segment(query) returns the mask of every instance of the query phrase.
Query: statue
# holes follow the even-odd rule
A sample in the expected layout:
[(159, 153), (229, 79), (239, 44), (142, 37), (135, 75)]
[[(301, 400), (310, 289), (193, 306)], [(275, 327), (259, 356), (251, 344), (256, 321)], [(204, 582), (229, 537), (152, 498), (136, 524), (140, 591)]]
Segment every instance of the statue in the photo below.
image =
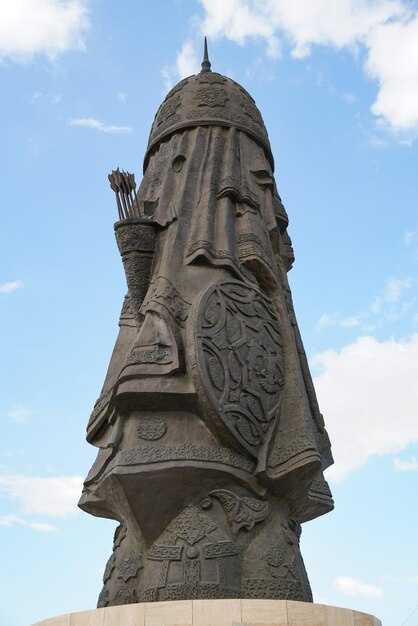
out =
[(252, 97), (235, 81), (211, 71), (206, 44), (202, 72), (179, 82), (168, 94), (155, 117), (144, 162), (144, 177), (137, 191), (134, 176), (117, 170), (108, 177), (116, 194), (119, 218), (114, 228), (129, 288), (120, 315), (120, 329), (103, 388), (88, 424), (87, 440), (100, 450), (86, 480), (79, 506), (90, 514), (118, 520), (112, 554), (106, 566), (98, 606), (154, 601), (205, 598), (263, 598), (313, 601), (299, 546), (301, 524), (333, 509), (332, 495), (322, 473), (332, 462), (329, 441), (318, 406), (292, 304), (287, 275), (294, 260), (286, 213), (273, 178), (274, 162), (265, 126)]

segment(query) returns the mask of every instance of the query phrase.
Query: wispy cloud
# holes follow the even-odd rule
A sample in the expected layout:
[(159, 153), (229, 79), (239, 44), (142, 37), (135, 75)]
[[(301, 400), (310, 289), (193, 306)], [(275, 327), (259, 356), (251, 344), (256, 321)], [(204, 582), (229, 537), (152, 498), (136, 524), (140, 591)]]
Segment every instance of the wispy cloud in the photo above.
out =
[(343, 328), (353, 328), (361, 325), (362, 321), (361, 315), (358, 315), (344, 318), (338, 314), (334, 313), (332, 314), (325, 314), (321, 316), (316, 325), (316, 330), (321, 330), (324, 328), (332, 326), (339, 326)]
[(164, 81), (166, 92), (180, 79), (196, 74), (200, 68), (200, 64), (196, 48), (194, 42), (188, 38), (183, 44), (181, 48), (177, 53), (176, 58), (176, 63), (173, 65), (164, 67), (161, 71)]
[(418, 459), (415, 458), (417, 457), (413, 457), (408, 461), (404, 461), (396, 457), (394, 460), (394, 466), (397, 471), (418, 471)]
[(384, 595), (383, 589), (374, 585), (367, 584), (355, 578), (343, 576), (339, 576), (334, 579), (333, 583), (336, 589), (337, 589), (343, 593), (343, 595), (349, 596), (380, 597)]
[(126, 92), (120, 91), (117, 94), (117, 96), (118, 100), (124, 104), (125, 104), (127, 99), (128, 95)]
[(418, 243), (418, 230), (413, 230), (415, 231), (406, 231), (404, 234), (404, 243), (406, 246), (410, 246), (411, 244)]
[(58, 529), (54, 526), (48, 523), (38, 522), (31, 522), (19, 517), (12, 514), (8, 514), (6, 515), (0, 516), (0, 525), (9, 527), (17, 525), (22, 526), (28, 527), (38, 532), (47, 533), (52, 533), (57, 532)]
[(25, 513), (45, 514), (56, 517), (64, 517), (78, 513), (77, 503), (81, 493), (83, 481), (81, 476), (36, 477), (20, 475), (2, 475), (0, 479), (0, 492), (7, 496), (20, 502), (22, 509)]
[(84, 34), (89, 27), (88, 10), (88, 0), (68, 0), (64, 3), (60, 0), (39, 0), (35, 2), (26, 0), (13, 0), (13, 2), (3, 2), (1, 9), (0, 40), (0, 59), (8, 58), (16, 62), (26, 62), (32, 59), (34, 55), (41, 54), (51, 58), (71, 49), (84, 49)]
[(326, 313), (321, 316), (316, 325), (316, 330), (322, 330), (325, 328), (335, 326), (348, 329), (357, 327), (365, 332), (369, 332), (375, 328), (391, 322), (395, 321), (408, 312), (414, 301), (408, 301), (403, 298), (416, 282), (410, 277), (404, 278), (391, 278), (387, 280), (381, 294), (376, 297), (370, 304), (366, 310), (350, 316), (343, 316), (339, 313)]
[(8, 412), (8, 417), (13, 421), (17, 423), (21, 424), (27, 421), (28, 416), (30, 416), (33, 411), (28, 407), (24, 405), (12, 405)]
[(132, 128), (128, 126), (109, 125), (102, 122), (94, 118), (80, 118), (78, 119), (71, 119), (69, 123), (71, 126), (82, 127), (90, 128), (97, 131), (112, 134), (132, 134)]
[(59, 103), (60, 102), (62, 98), (62, 94), (58, 93), (47, 93), (39, 91), (32, 93), (32, 99), (35, 100), (45, 100), (54, 105)]
[(176, 62), (176, 67), (179, 78), (183, 78), (197, 73), (200, 69), (199, 65), (199, 60), (197, 54), (196, 48), (191, 40), (188, 40), (183, 43), (181, 50), (177, 53)]
[(8, 282), (1, 284), (0, 285), (0, 293), (7, 294), (9, 294), (17, 289), (21, 288), (25, 285), (24, 284), (21, 280), (17, 280), (17, 281)]
[(409, 445), (418, 443), (418, 421), (415, 416), (418, 403), (418, 387), (416, 383), (416, 365), (418, 361), (418, 333), (405, 341), (388, 340), (380, 342), (369, 336), (362, 337), (338, 351), (330, 350), (315, 355), (311, 361), (312, 365), (321, 369), (321, 373), (314, 380), (320, 406), (324, 414), (332, 442), (335, 464), (326, 471), (329, 478), (336, 481), (342, 479), (354, 470), (365, 464), (372, 455), (397, 454)]

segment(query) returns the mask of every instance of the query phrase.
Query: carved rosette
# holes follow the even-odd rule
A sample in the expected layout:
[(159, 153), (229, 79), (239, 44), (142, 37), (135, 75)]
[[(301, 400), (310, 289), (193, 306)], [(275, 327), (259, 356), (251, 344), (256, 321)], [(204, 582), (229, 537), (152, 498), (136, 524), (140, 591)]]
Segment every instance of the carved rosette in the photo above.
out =
[(222, 427), (248, 452), (257, 457), (260, 447), (274, 430), (277, 424), (282, 390), (284, 381), (283, 364), (283, 349), (277, 317), (269, 301), (257, 289), (240, 282), (231, 280), (211, 285), (202, 295), (191, 318), (192, 330), (192, 348), (196, 362), (191, 367), (204, 409), (203, 413), (208, 415), (210, 423)]

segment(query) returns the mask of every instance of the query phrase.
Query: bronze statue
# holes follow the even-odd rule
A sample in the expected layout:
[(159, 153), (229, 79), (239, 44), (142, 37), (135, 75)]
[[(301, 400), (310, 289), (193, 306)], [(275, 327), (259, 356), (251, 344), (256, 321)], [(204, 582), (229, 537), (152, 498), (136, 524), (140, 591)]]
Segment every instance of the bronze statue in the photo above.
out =
[(332, 463), (329, 441), (317, 402), (293, 309), (287, 274), (294, 260), (291, 242), (287, 232), (288, 218), (275, 185), (273, 158), (265, 126), (252, 97), (237, 82), (211, 71), (206, 49), (201, 73), (183, 80), (170, 91), (155, 117), (144, 162), (144, 177), (136, 192), (134, 176), (117, 170), (108, 177), (116, 194), (120, 221), (114, 226), (129, 288), (120, 316), (120, 329), (103, 388), (88, 424), (88, 441), (100, 449), (86, 480), (80, 506), (91, 514), (119, 520), (98, 606), (150, 601), (204, 598), (270, 598), (311, 601), (312, 597), (299, 546), (301, 524), (333, 509), (332, 496), (321, 472)]

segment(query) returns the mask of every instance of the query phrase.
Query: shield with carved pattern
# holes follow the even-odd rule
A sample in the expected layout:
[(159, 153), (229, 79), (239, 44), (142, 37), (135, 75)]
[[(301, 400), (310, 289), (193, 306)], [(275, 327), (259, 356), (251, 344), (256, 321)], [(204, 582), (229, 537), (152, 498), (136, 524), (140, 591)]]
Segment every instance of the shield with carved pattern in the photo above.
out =
[(210, 285), (201, 295), (190, 318), (190, 337), (192, 352), (192, 364), (191, 371), (197, 388), (203, 415), (209, 426), (219, 435), (231, 442), (231, 438), (256, 458), (263, 443), (270, 438), (277, 426), (284, 375), (283, 349), (278, 318), (270, 301), (255, 287), (239, 281), (226, 280)]

